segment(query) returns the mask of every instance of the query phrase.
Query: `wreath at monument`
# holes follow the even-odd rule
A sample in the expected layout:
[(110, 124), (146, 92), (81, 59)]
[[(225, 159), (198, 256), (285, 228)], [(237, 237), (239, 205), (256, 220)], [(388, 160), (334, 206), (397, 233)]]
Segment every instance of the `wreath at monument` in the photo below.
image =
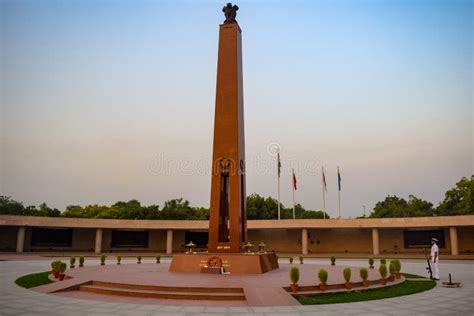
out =
[(215, 256), (208, 259), (207, 266), (213, 268), (221, 268), (222, 266), (222, 262), (221, 258)]

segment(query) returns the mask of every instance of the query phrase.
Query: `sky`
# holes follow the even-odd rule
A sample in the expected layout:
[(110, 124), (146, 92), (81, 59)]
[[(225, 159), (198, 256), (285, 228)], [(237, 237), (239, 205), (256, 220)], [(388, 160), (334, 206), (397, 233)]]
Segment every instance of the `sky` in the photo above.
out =
[[(408, 1), (401, 0), (283, 1), (239, 1), (237, 19), (242, 31), (245, 123), (247, 174), (247, 192), (277, 197), (276, 149), (280, 150), (282, 159), (281, 200), (286, 207), (292, 205), (291, 168), (295, 169), (298, 185), (296, 201), (308, 209), (322, 209), (321, 167), (325, 167), (328, 186), (326, 198), (327, 213), (337, 217), (337, 165), (342, 175), (341, 208), (343, 218), (361, 216), (365, 204), (368, 212), (389, 194), (407, 198), (410, 194), (429, 200), (436, 206), (461, 177), (473, 174), (473, 1)], [(196, 206), (209, 207), (212, 145), (219, 24), (223, 22), (222, 1), (2, 0), (0, 8), (1, 111), (0, 116), (0, 193), (30, 205), (46, 204), (62, 209), (71, 204), (112, 204), (120, 200), (139, 199), (144, 205), (163, 204), (167, 199), (183, 197)]]

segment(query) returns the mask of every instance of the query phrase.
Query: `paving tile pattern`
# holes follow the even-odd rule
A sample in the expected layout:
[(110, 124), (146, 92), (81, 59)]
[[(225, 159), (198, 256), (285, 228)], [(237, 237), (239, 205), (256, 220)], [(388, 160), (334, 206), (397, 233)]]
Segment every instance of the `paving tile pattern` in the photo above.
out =
[[(31, 273), (49, 270), (51, 262), (42, 260), (38, 261), (0, 261), (0, 315), (109, 315), (171, 315), (175, 316), (186, 315), (279, 315), (373, 315), (474, 315), (474, 264), (470, 262), (440, 263), (441, 278), (446, 280), (450, 271), (453, 275), (455, 280), (461, 280), (463, 287), (456, 289), (443, 288), (440, 284), (432, 290), (413, 295), (375, 301), (307, 306), (263, 307), (214, 307), (192, 306), (154, 305), (145, 305), (95, 301), (64, 297), (36, 292), (18, 287), (14, 282), (17, 277)], [(408, 262), (402, 262), (404, 272), (425, 275), (425, 262), (412, 260)], [(366, 260), (341, 260), (337, 264), (355, 266), (366, 266)], [(328, 260), (308, 259), (304, 264), (324, 264)]]

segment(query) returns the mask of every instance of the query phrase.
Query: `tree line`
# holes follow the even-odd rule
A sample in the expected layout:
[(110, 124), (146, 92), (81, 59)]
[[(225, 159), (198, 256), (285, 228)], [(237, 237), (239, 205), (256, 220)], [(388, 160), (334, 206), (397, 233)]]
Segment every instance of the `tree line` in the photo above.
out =
[[(134, 199), (126, 202), (120, 201), (110, 206), (94, 204), (83, 207), (79, 205), (69, 205), (62, 213), (57, 209), (52, 209), (47, 206), (46, 203), (42, 203), (39, 207), (31, 206), (24, 207), (22, 203), (5, 196), (0, 196), (0, 214), (5, 215), (38, 216), (81, 218), (123, 219), (176, 220), (209, 220), (209, 208), (191, 206), (190, 203), (182, 198), (169, 200), (165, 202), (162, 208), (157, 205), (143, 206), (139, 201)], [(247, 219), (273, 219), (277, 218), (278, 201), (270, 197), (265, 198), (257, 194), (253, 194), (247, 197)], [(301, 204), (296, 204), (295, 209), (295, 217), (299, 219), (310, 218), (323, 218), (323, 211), (306, 210)], [(292, 218), (293, 209), (281, 205), (281, 218), (286, 219)]]
[[(70, 205), (62, 212), (55, 208), (50, 208), (45, 202), (37, 206), (26, 206), (8, 196), (0, 196), (0, 215), (40, 216), (83, 218), (126, 219), (187, 220), (209, 220), (209, 209), (202, 207), (194, 207), (186, 200), (182, 198), (169, 200), (165, 202), (162, 208), (157, 205), (144, 206), (138, 201), (134, 199), (126, 202), (121, 200), (110, 206), (94, 204), (85, 206), (75, 205)], [(388, 195), (383, 201), (377, 202), (369, 217), (374, 218), (407, 217), (432, 216), (463, 215), (474, 214), (473, 204), (473, 177), (469, 178), (464, 177), (452, 188), (445, 193), (444, 200), (436, 207), (430, 202), (411, 195), (406, 199), (393, 195)], [(255, 193), (247, 197), (247, 219), (276, 219), (278, 215), (278, 201), (271, 197), (263, 197)], [(295, 218), (300, 219), (317, 219), (324, 218), (324, 213), (320, 210), (308, 210), (299, 204), (295, 204)], [(281, 219), (293, 219), (293, 208), (281, 205)], [(325, 214), (328, 219), (329, 215)]]
[(372, 213), (368, 217), (377, 218), (406, 217), (435, 216), (466, 215), (474, 215), (474, 186), (473, 175), (469, 178), (464, 177), (458, 181), (454, 187), (448, 190), (445, 194), (444, 200), (436, 207), (430, 202), (419, 198), (413, 195), (409, 195), (408, 200), (394, 195), (389, 195), (382, 201), (376, 203)]

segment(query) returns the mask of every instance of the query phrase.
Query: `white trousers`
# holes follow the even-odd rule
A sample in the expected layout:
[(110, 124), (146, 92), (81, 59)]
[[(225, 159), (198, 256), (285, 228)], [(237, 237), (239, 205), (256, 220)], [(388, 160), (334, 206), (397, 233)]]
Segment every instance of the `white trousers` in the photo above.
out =
[(433, 274), (433, 278), (438, 279), (439, 279), (439, 274), (438, 261), (436, 262), (431, 261), (432, 272)]

